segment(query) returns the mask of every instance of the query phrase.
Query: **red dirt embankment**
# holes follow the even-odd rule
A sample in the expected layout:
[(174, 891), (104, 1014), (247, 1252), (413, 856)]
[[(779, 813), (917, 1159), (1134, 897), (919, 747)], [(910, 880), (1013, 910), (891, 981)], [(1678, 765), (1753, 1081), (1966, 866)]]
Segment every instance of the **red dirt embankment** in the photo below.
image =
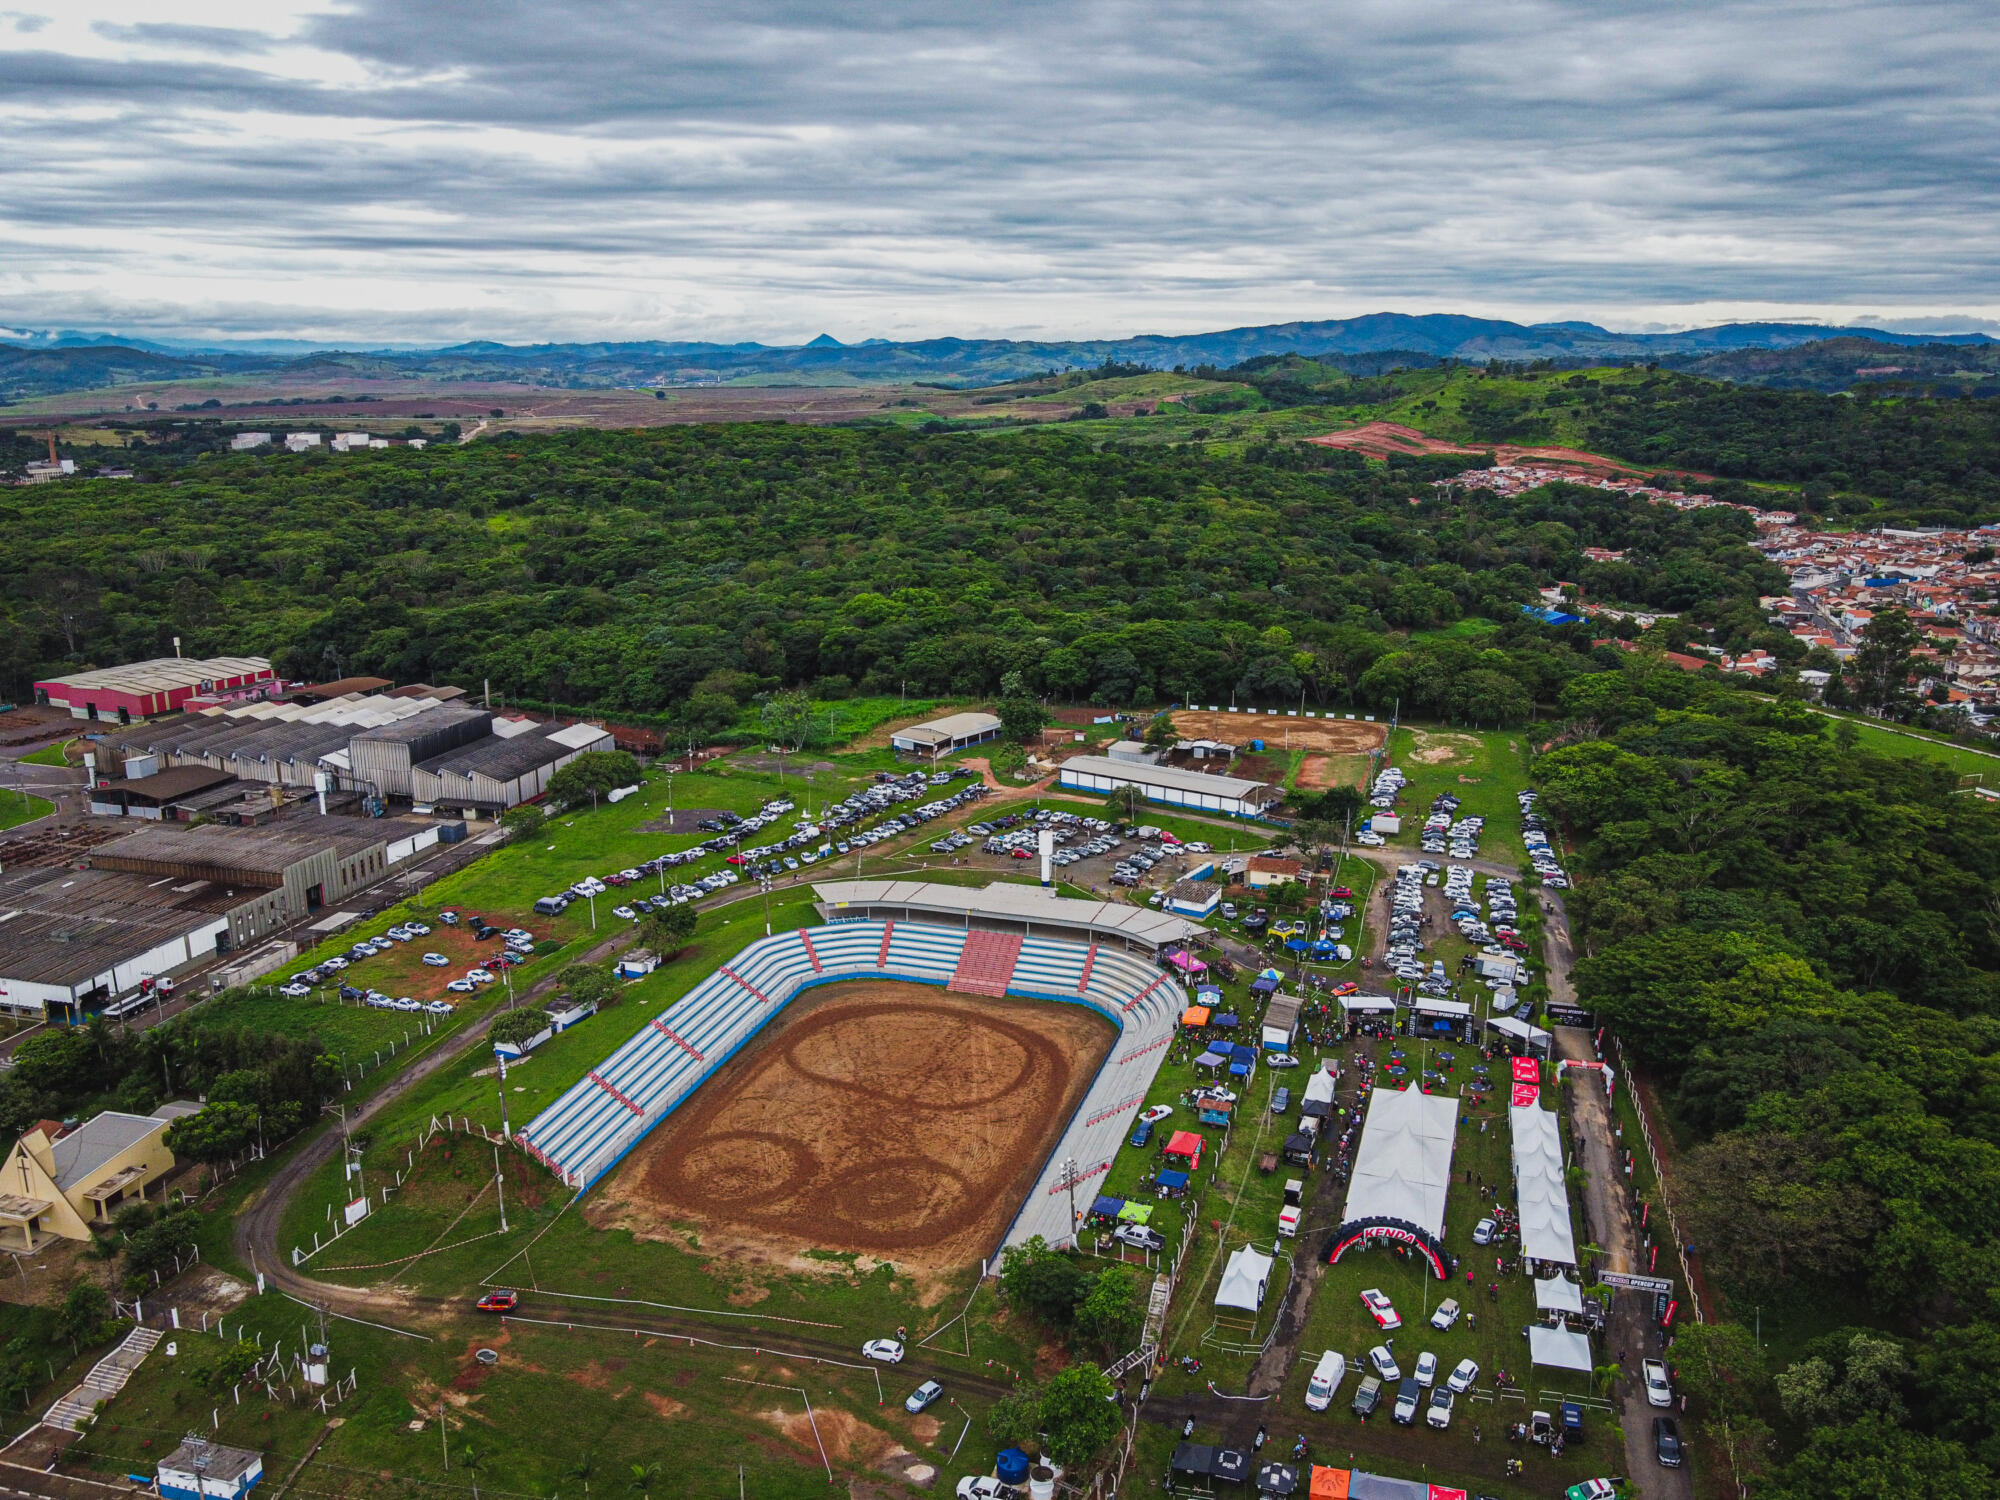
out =
[(1411, 427), (1379, 421), (1342, 431), (1305, 440), (1310, 443), (1358, 452), (1367, 457), (1386, 460), (1391, 454), (1411, 455), (1437, 453), (1476, 455), (1491, 451), (1500, 465), (1528, 463), (1575, 468), (1595, 477), (1638, 474), (1631, 466), (1605, 456), (1565, 447), (1530, 447), (1508, 444), (1472, 447), (1431, 438)]

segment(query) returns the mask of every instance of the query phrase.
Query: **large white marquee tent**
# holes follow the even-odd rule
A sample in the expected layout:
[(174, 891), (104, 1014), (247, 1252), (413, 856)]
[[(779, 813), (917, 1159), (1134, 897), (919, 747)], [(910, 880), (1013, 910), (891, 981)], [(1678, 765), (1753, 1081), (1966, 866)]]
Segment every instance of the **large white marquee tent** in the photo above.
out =
[(1378, 1086), (1372, 1093), (1343, 1215), (1346, 1222), (1379, 1217), (1409, 1222), (1437, 1237), (1442, 1237), (1459, 1101), (1455, 1096), (1425, 1094), (1415, 1087), (1401, 1091)]
[(1536, 1105), (1510, 1107), (1513, 1165), (1520, 1220), (1521, 1251), (1532, 1260), (1574, 1266), (1577, 1261), (1560, 1138), (1555, 1114)]

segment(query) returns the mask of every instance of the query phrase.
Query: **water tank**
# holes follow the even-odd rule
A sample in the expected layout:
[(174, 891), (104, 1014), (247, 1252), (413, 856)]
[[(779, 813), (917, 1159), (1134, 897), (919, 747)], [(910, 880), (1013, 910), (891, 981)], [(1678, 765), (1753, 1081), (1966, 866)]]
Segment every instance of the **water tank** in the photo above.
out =
[(1029, 1474), (1029, 1490), (1030, 1500), (1054, 1500), (1055, 1488), (1055, 1471), (1044, 1465), (1035, 1465)]
[(996, 1475), (1002, 1483), (1017, 1486), (1027, 1481), (1031, 1465), (1028, 1456), (1017, 1447), (1000, 1451), (996, 1464)]

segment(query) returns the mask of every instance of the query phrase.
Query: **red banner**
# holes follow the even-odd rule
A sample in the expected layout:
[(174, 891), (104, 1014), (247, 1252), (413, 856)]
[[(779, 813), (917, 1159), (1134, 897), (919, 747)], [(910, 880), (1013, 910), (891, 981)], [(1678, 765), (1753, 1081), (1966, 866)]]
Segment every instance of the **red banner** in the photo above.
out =
[(1527, 1083), (1538, 1083), (1540, 1076), (1539, 1063), (1535, 1059), (1527, 1057), (1516, 1057), (1511, 1060), (1512, 1076), (1515, 1081)]
[(1532, 1107), (1538, 1102), (1539, 1089), (1537, 1085), (1530, 1083), (1517, 1083), (1513, 1084), (1511, 1100), (1513, 1107)]

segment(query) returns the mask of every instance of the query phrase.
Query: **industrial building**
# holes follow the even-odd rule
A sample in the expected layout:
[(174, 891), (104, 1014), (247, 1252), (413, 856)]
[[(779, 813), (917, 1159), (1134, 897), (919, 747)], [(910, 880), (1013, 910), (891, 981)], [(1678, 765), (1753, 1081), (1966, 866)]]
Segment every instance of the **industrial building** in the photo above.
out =
[(963, 712), (896, 731), (891, 735), (891, 746), (899, 751), (922, 754), (935, 759), (964, 748), (998, 738), (1002, 721), (993, 714), (981, 712)]
[(89, 812), (99, 816), (128, 816), (141, 819), (185, 821), (211, 804), (202, 795), (222, 788), (226, 795), (216, 801), (228, 801), (242, 794), (235, 775), (205, 766), (182, 766), (160, 771), (158, 757), (127, 757), (125, 778), (100, 781), (90, 789)]
[(73, 1129), (54, 1121), (41, 1121), (19, 1138), (0, 1173), (0, 1244), (11, 1250), (14, 1233), (21, 1237), (20, 1249), (31, 1254), (51, 1237), (90, 1242), (93, 1228), (108, 1225), (118, 1207), (129, 1199), (144, 1200), (147, 1188), (169, 1174), (177, 1164), (163, 1137), (174, 1120), (200, 1112), (199, 1104), (173, 1101), (144, 1116), (107, 1110)]
[(171, 1453), (159, 1461), (156, 1474), (158, 1494), (165, 1500), (240, 1500), (264, 1477), (261, 1453), (228, 1447), (192, 1434)]
[(438, 754), (411, 767), (412, 799), (418, 808), (463, 809), (467, 816), (511, 808), (541, 795), (556, 772), (583, 753), (613, 750), (613, 736), (594, 724), (549, 725), (523, 720), (496, 719), (489, 737)]
[(409, 719), (356, 733), (350, 740), (343, 774), (356, 788), (371, 791), (381, 799), (413, 797), (413, 770), (417, 764), (492, 736), (493, 715), (487, 710), (442, 703)]
[(67, 708), (75, 719), (110, 720), (121, 723), (182, 709), (198, 701), (218, 702), (266, 696), (282, 687), (269, 661), (253, 657), (184, 658), (172, 657), (79, 673), (34, 683), (35, 701), (42, 705)]
[(1067, 789), (1107, 794), (1125, 786), (1137, 786), (1148, 802), (1254, 818), (1283, 799), (1282, 789), (1267, 784), (1180, 768), (1100, 757), (1075, 757), (1060, 764), (1058, 784)]

